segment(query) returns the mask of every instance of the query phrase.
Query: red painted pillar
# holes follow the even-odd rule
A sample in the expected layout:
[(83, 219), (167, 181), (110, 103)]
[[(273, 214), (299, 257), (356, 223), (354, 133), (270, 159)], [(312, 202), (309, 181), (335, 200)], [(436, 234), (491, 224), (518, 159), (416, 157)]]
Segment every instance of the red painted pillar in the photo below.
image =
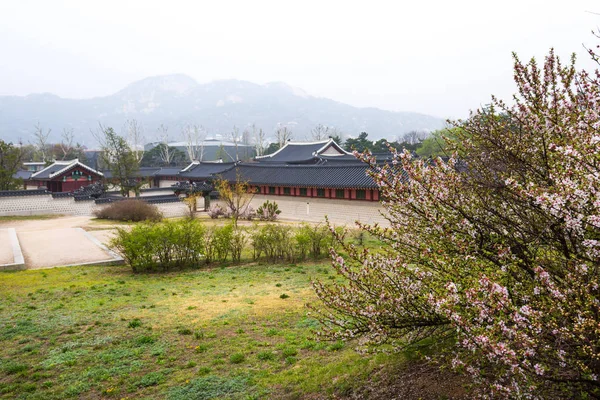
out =
[(348, 189), (344, 189), (344, 198), (346, 199), (350, 199), (350, 190)]
[(379, 199), (379, 197), (378, 190), (373, 190), (373, 199), (374, 201), (378, 201)]

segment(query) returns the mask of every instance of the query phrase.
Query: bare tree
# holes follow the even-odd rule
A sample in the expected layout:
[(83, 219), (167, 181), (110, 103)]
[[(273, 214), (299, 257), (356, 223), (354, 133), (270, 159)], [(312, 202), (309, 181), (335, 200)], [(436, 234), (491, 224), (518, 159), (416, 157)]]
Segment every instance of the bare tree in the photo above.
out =
[(124, 137), (119, 135), (110, 127), (105, 127), (99, 122), (99, 129), (91, 132), (100, 145), (101, 149), (101, 158), (103, 167), (111, 171), (112, 177), (108, 180), (111, 185), (119, 188), (122, 195), (128, 197), (131, 190), (138, 193), (144, 181), (137, 178), (139, 167), (139, 162), (136, 155), (136, 151), (132, 149), (129, 143)]
[(246, 160), (252, 157), (249, 154), (249, 150), (251, 143), (251, 134), (248, 128), (245, 128), (241, 136), (241, 142), (244, 146), (243, 151), (243, 159)]
[(47, 161), (48, 151), (48, 139), (51, 132), (51, 128), (46, 131), (41, 126), (39, 122), (34, 127), (35, 131), (34, 134), (35, 142), (34, 144), (41, 155), (42, 161), (45, 162)]
[(186, 143), (186, 152), (190, 162), (199, 161), (203, 161), (204, 146), (204, 142), (206, 135), (206, 131), (202, 126), (194, 125), (186, 125), (183, 129), (184, 140)]
[(144, 154), (144, 144), (143, 127), (137, 120), (133, 119), (131, 120), (127, 120), (125, 126), (125, 136), (129, 145), (131, 148), (136, 161), (140, 164), (143, 158)]
[(168, 127), (161, 124), (158, 129), (159, 147), (159, 156), (162, 162), (167, 165), (170, 165), (174, 155), (171, 151), (169, 147)]
[(293, 138), (293, 134), (291, 129), (286, 126), (279, 125), (276, 130), (275, 133), (276, 139), (278, 143), (280, 148), (284, 146), (287, 142)]
[(71, 128), (63, 128), (63, 131), (61, 135), (61, 141), (59, 145), (62, 153), (62, 160), (65, 160), (69, 154), (73, 152), (74, 130)]
[(416, 131), (414, 130), (409, 132), (405, 133), (399, 141), (399, 142), (404, 143), (411, 145), (418, 144), (428, 136), (428, 133), (423, 131)]
[(312, 130), (311, 128), (311, 139), (315, 141), (320, 141), (326, 139), (331, 136), (330, 133), (330, 128), (325, 126), (321, 124), (317, 124)]
[(266, 137), (265, 133), (261, 128), (257, 128), (255, 124), (254, 123), (252, 126), (252, 138), (256, 151), (256, 156), (260, 156), (264, 155), (264, 153), (266, 146)]
[(230, 132), (229, 133), (228, 137), (230, 141), (234, 143), (235, 151), (235, 161), (239, 161), (238, 145), (239, 139), (240, 141), (239, 129), (234, 124), (232, 131)]

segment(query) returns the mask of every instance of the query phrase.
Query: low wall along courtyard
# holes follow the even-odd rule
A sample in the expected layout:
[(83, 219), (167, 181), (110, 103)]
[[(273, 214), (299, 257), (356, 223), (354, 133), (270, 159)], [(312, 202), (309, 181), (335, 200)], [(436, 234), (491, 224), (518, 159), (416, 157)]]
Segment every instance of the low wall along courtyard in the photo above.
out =
[[(42, 193), (42, 191), (35, 191), (31, 190), (26, 193), (20, 193), (26, 191), (21, 191), (15, 192), (15, 195), (4, 195), (0, 196), (0, 216), (20, 216), (54, 214), (92, 216), (95, 209), (107, 206), (110, 203), (100, 204), (96, 204), (93, 199), (87, 200), (76, 200), (72, 197), (65, 197), (55, 198), (49, 193)], [(187, 215), (187, 207), (183, 202), (155, 203), (164, 217), (174, 217)]]

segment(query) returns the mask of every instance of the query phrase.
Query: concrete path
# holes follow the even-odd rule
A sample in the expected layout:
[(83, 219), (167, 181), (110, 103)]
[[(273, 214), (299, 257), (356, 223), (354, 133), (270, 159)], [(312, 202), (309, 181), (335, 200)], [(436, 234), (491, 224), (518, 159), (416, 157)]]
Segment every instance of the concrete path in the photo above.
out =
[(24, 269), (25, 267), (22, 251), (16, 232), (14, 228), (5, 228), (0, 230), (0, 270), (13, 270)]
[(0, 265), (8, 264), (12, 264), (14, 261), (13, 251), (9, 235), (9, 231), (6, 229), (0, 229)]

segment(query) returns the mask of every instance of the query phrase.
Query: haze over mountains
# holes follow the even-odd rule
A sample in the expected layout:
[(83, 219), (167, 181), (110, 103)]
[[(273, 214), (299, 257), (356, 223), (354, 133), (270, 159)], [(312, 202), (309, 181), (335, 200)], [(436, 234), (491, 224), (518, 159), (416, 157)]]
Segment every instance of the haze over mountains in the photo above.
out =
[(133, 83), (113, 95), (88, 99), (65, 99), (52, 94), (33, 94), (26, 96), (0, 96), (0, 136), (3, 140), (30, 142), (37, 122), (45, 129), (52, 129), (50, 140), (58, 143), (63, 128), (72, 128), (79, 143), (92, 147), (97, 145), (89, 129), (97, 129), (99, 122), (120, 132), (127, 119), (135, 119), (143, 125), (146, 141), (156, 140), (156, 128), (162, 124), (168, 126), (170, 139), (180, 140), (182, 127), (188, 124), (202, 125), (207, 131), (209, 136), (226, 135), (234, 125), (242, 130), (253, 123), (271, 136), (278, 124), (288, 125), (292, 130), (296, 141), (308, 138), (310, 130), (317, 124), (335, 127), (348, 136), (356, 136), (362, 131), (366, 131), (372, 139), (386, 138), (393, 139), (411, 130), (430, 131), (444, 127), (444, 119), (412, 112), (395, 112), (372, 108), (359, 108), (324, 98), (313, 97), (303, 91), (278, 82), (261, 85), (239, 80), (224, 80), (201, 84), (186, 75), (178, 74), (147, 78)]

